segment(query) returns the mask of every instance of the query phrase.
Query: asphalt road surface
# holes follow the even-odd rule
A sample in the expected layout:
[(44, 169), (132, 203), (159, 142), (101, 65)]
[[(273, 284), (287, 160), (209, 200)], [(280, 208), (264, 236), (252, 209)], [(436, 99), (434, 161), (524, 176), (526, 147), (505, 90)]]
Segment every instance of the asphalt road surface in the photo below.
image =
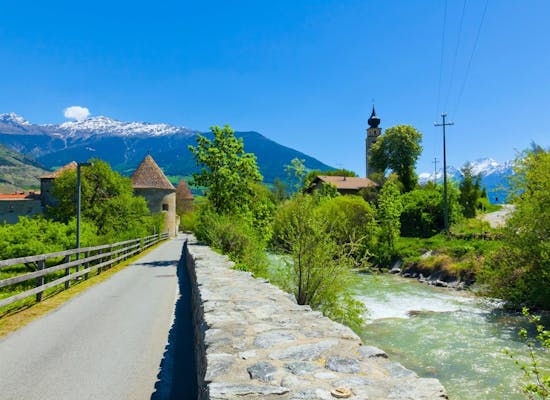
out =
[(177, 272), (177, 265), (181, 258), (183, 239), (174, 239), (166, 242), (108, 280), (88, 290), (65, 304), (55, 311), (0, 340), (0, 400), (78, 400), (83, 399), (106, 400), (128, 400), (151, 399), (161, 377), (160, 369), (170, 330), (174, 319), (175, 305), (179, 295)]

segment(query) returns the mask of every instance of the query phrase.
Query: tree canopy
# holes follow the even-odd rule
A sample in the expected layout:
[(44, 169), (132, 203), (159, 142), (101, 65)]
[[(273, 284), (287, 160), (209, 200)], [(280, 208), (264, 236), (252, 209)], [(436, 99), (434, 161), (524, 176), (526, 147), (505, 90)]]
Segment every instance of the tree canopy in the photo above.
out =
[(380, 171), (385, 171), (390, 169), (398, 175), (405, 192), (411, 191), (415, 188), (417, 181), (417, 177), (415, 173), (415, 164), (422, 151), (421, 143), (422, 139), (422, 134), (413, 127), (406, 125), (399, 125), (387, 129), (372, 146), (369, 153), (369, 163), (376, 169)]
[(461, 170), (463, 177), (459, 185), (459, 189), (460, 193), (459, 198), (459, 202), (463, 209), (464, 217), (471, 218), (475, 217), (476, 213), (477, 204), (482, 194), (481, 185), (481, 179), (480, 175), (473, 175), (473, 166), (468, 162)]
[[(145, 199), (141, 197), (134, 197), (131, 179), (123, 176), (112, 170), (109, 164), (99, 159), (92, 159), (93, 165), (81, 168), (81, 211), (82, 219), (92, 223), (96, 226), (98, 234), (114, 239), (121, 239), (142, 236), (153, 233), (153, 226), (159, 222), (152, 218), (148, 209)], [(47, 216), (62, 222), (67, 222), (76, 216), (76, 185), (77, 174), (74, 170), (65, 172), (54, 181), (54, 195), (57, 203), (47, 209)]]
[(211, 139), (201, 135), (197, 136), (197, 146), (188, 146), (197, 164), (201, 168), (199, 173), (193, 174), (195, 184), (208, 187), (206, 197), (217, 213), (224, 214), (247, 211), (251, 200), (254, 195), (252, 184), (261, 182), (263, 178), (259, 171), (254, 154), (244, 152), (243, 140), (235, 137), (232, 129), (227, 125), (222, 128), (215, 126), (211, 127), (213, 138)]

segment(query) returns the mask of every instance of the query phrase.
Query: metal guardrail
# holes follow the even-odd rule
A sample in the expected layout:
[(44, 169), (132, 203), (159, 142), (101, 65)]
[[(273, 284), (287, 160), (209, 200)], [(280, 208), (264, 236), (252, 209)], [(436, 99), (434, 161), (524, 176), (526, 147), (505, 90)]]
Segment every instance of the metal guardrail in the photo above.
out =
[[(87, 278), (90, 273), (97, 269), (98, 273), (127, 258), (142, 251), (168, 237), (168, 233), (162, 233), (141, 238), (110, 244), (69, 250), (65, 251), (4, 260), (0, 260), (0, 274), (2, 269), (15, 265), (35, 263), (37, 267), (35, 271), (0, 280), (0, 288), (36, 279), (35, 287), (9, 297), (0, 300), (0, 308), (35, 294), (37, 302), (41, 301), (45, 290), (59, 285), (64, 284), (64, 289), (68, 289), (71, 281), (82, 277)], [(61, 270), (66, 270), (63, 276), (46, 283), (46, 276)], [(46, 268), (46, 261), (61, 258), (64, 259), (55, 265)], [(71, 267), (76, 270), (71, 273)]]

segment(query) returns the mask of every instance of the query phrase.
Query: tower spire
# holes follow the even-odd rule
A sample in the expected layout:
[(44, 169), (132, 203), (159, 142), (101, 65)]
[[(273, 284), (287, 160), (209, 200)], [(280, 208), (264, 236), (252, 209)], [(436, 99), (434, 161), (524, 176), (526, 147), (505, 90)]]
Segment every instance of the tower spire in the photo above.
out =
[(366, 146), (366, 155), (365, 153), (366, 161), (366, 177), (368, 178), (371, 173), (376, 172), (374, 168), (369, 164), (369, 152), (372, 145), (374, 144), (381, 133), (381, 129), (379, 126), (381, 120), (376, 114), (375, 108), (373, 103), (371, 115), (368, 120), (369, 128), (367, 129)]

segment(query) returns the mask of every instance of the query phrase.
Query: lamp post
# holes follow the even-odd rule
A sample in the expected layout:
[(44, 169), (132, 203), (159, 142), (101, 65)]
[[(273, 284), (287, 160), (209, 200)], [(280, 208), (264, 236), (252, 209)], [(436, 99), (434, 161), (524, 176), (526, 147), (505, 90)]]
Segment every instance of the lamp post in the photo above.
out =
[(443, 174), (444, 188), (444, 230), (447, 234), (449, 227), (448, 205), (447, 188), (446, 152), (446, 139), (445, 130), (446, 126), (454, 125), (454, 122), (446, 122), (447, 113), (443, 113), (441, 114), (443, 122), (441, 123), (434, 123), (434, 126), (443, 126), (443, 170), (444, 176)]
[(81, 166), (91, 166), (94, 164), (87, 162), (85, 163), (77, 163), (77, 209), (76, 232), (76, 249), (80, 248), (80, 239), (81, 205)]

